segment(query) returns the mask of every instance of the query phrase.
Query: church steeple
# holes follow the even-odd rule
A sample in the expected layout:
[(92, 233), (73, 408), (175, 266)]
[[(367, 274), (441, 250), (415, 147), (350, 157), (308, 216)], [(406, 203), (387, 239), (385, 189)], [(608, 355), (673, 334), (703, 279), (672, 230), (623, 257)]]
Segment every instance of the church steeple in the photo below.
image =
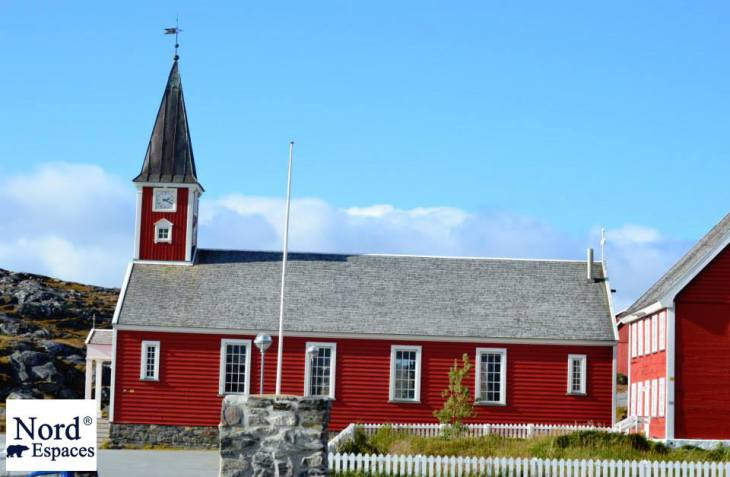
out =
[(133, 180), (138, 190), (134, 255), (135, 260), (147, 260), (189, 264), (194, 262), (197, 247), (198, 213), (199, 199), (204, 190), (198, 181), (191, 142), (186, 109), (179, 72), (178, 58), (176, 54), (167, 82), (148, 146), (141, 172)]
[(174, 60), (154, 126), (140, 174), (133, 181), (137, 183), (172, 183), (195, 184), (202, 188), (197, 178), (196, 170), (189, 129), (186, 109), (177, 59)]

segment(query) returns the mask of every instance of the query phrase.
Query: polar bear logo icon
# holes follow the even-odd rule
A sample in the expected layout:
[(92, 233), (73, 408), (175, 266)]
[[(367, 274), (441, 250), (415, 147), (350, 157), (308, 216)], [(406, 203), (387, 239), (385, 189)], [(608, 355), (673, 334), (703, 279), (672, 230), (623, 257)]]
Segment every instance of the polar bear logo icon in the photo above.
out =
[(22, 453), (30, 448), (24, 445), (11, 445), (7, 447), (7, 456), (8, 458), (13, 457), (22, 457)]

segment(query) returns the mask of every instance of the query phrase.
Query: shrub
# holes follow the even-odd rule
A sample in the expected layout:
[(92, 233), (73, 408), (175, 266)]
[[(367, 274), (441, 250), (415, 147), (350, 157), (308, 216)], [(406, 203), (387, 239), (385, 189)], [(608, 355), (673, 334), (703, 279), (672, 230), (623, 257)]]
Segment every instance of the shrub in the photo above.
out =
[(339, 445), (337, 451), (340, 453), (369, 454), (379, 453), (376, 448), (372, 445), (366, 433), (360, 428), (356, 426), (352, 440), (347, 441)]
[(457, 360), (454, 360), (454, 364), (449, 373), (449, 384), (448, 388), (442, 391), (442, 397), (447, 398), (441, 410), (434, 411), (434, 416), (438, 419), (440, 423), (447, 426), (444, 431), (445, 437), (459, 436), (463, 433), (464, 427), (464, 420), (475, 415), (473, 401), (470, 395), (469, 387), (462, 384), (463, 379), (470, 373), (472, 366), (466, 353), (462, 357), (463, 363), (463, 367), (460, 368)]

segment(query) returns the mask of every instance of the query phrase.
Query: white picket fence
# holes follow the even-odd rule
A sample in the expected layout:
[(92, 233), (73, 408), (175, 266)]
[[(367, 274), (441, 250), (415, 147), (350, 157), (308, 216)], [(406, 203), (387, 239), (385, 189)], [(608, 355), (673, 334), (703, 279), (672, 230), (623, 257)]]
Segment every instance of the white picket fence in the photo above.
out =
[[(611, 432), (612, 428), (599, 427), (588, 425), (558, 425), (536, 424), (470, 424), (465, 426), (465, 435), (471, 437), (479, 437), (493, 435), (509, 438), (516, 438), (523, 439), (542, 436), (551, 436), (562, 435), (581, 430), (596, 430)], [(335, 452), (341, 444), (353, 438), (356, 429), (361, 429), (369, 436), (374, 434), (379, 429), (383, 427), (390, 427), (399, 431), (404, 431), (416, 436), (427, 437), (440, 436), (445, 426), (439, 424), (350, 424), (328, 443), (329, 452)]]
[(341, 454), (329, 453), (329, 468), (331, 473), (358, 472), (375, 475), (438, 477), (464, 477), (473, 476), (496, 477), (730, 477), (730, 463), (674, 462), (587, 460), (568, 460), (525, 458), (495, 458), (381, 455)]

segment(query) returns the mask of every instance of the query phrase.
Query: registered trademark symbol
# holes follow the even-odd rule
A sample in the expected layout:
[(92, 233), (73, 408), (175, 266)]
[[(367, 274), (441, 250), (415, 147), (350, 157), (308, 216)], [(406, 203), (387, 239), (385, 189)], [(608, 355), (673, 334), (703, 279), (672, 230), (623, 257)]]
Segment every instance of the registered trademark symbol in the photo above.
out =
[(83, 421), (85, 425), (90, 425), (93, 423), (93, 419), (89, 416), (87, 416), (83, 418)]

